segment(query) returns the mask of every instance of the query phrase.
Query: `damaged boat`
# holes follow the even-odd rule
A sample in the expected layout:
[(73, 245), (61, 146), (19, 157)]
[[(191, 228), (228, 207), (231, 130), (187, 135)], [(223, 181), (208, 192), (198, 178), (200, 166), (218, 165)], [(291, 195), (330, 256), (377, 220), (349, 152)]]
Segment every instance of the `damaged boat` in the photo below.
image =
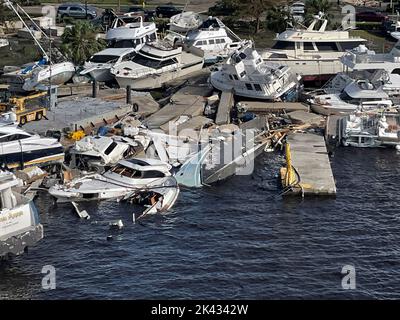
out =
[(102, 174), (94, 174), (72, 180), (64, 185), (55, 185), (49, 189), (49, 193), (56, 198), (58, 202), (105, 200), (115, 199), (135, 202), (139, 202), (147, 196), (154, 196), (157, 204), (157, 211), (163, 211), (167, 210), (173, 206), (179, 194), (179, 188), (175, 178), (170, 174), (171, 166), (159, 160), (135, 158), (133, 159), (119, 161), (114, 167)]
[(10, 254), (17, 255), (24, 253), (26, 247), (34, 245), (43, 238), (43, 227), (40, 223), (38, 212), (32, 200), (15, 191), (14, 188), (19, 187), (22, 183), (13, 173), (9, 172), (0, 171), (0, 256), (0, 260), (7, 259)]
[(290, 68), (286, 66), (263, 61), (261, 57), (253, 47), (252, 41), (246, 41), (241, 48), (235, 51), (222, 66), (219, 70), (211, 74), (211, 84), (217, 89), (223, 91), (229, 91), (233, 90), (236, 95), (244, 97), (255, 98), (266, 100), (283, 101), (292, 100), (298, 89), (300, 77), (297, 77), (292, 73)]
[(100, 171), (115, 164), (120, 160), (134, 155), (143, 149), (140, 143), (126, 137), (116, 136), (109, 137), (107, 136), (88, 136), (76, 142), (69, 152), (71, 157), (70, 167), (90, 171)]

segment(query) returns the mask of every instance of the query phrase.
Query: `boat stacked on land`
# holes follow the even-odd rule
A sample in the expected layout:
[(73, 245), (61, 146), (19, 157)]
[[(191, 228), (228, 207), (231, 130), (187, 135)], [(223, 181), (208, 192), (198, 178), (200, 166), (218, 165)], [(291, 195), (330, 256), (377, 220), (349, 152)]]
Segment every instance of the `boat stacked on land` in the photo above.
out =
[(227, 59), (227, 61), (221, 66), (219, 70), (211, 74), (211, 84), (217, 89), (223, 91), (233, 91), (236, 95), (245, 97), (256, 98), (266, 100), (289, 100), (293, 98), (290, 94), (296, 93), (299, 83), (300, 77), (296, 77), (291, 71), (289, 67), (279, 64), (263, 61), (261, 57), (253, 47), (252, 41), (247, 41)]
[(166, 41), (160, 40), (146, 43), (141, 50), (137, 53), (133, 59), (115, 65), (111, 68), (111, 72), (117, 81), (120, 87), (126, 88), (128, 86), (135, 90), (143, 90), (160, 88), (171, 81), (188, 75), (194, 72), (202, 69), (204, 61), (203, 57), (196, 52), (188, 52), (181, 47), (176, 47)]
[(171, 31), (181, 33), (185, 33), (192, 30), (199, 28), (203, 21), (202, 17), (197, 13), (190, 11), (187, 11), (180, 13), (171, 17), (170, 20), (169, 26)]
[[(365, 39), (358, 37), (351, 37), (348, 30), (326, 30), (328, 21), (321, 12), (314, 19), (308, 28), (291, 28), (277, 35), (276, 42), (272, 48), (261, 53), (262, 58), (268, 61), (282, 64), (290, 67), (294, 73), (302, 76), (304, 81), (327, 80), (339, 72), (344, 71), (340, 59), (347, 51), (367, 42)], [(320, 24), (319, 28), (316, 27)]]
[(144, 22), (142, 16), (133, 15), (129, 13), (122, 17), (117, 17), (113, 23), (112, 28), (107, 31), (106, 38), (109, 47), (95, 54), (84, 64), (84, 69), (79, 73), (82, 75), (90, 74), (93, 79), (104, 82), (111, 81), (113, 77), (109, 70), (114, 66), (124, 61), (132, 59), (135, 55), (145, 44), (145, 43), (157, 40), (157, 29), (154, 22)]
[(350, 51), (341, 58), (342, 65), (345, 71), (338, 74), (323, 87), (322, 92), (318, 91), (312, 94), (314, 96), (310, 99), (311, 107), (315, 112), (325, 115), (340, 113), (348, 113), (357, 110), (365, 110), (377, 108), (387, 108), (400, 103), (400, 45), (398, 42), (389, 53), (381, 54), (377, 54), (373, 51), (368, 50), (364, 45), (362, 45)]

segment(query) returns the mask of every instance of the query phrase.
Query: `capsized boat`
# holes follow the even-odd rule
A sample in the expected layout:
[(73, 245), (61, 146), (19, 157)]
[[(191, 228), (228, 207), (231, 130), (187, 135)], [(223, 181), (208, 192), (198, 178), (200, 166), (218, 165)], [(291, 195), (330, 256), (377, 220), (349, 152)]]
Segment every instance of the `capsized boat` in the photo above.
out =
[(38, 212), (32, 200), (17, 192), (15, 188), (22, 185), (22, 181), (16, 178), (14, 174), (10, 172), (0, 171), (0, 256), (0, 260), (8, 258), (10, 254), (19, 255), (23, 253), (26, 247), (34, 245), (43, 238), (43, 227), (40, 223)]
[(162, 211), (167, 210), (173, 206), (179, 194), (179, 188), (174, 177), (170, 173), (171, 166), (159, 160), (133, 158), (135, 159), (123, 160), (119, 161), (114, 167), (102, 174), (94, 174), (72, 180), (64, 185), (55, 185), (49, 189), (49, 193), (56, 198), (58, 202), (82, 201), (105, 200), (113, 199), (124, 200), (138, 200), (144, 197), (144, 194), (157, 194), (158, 211)]
[(204, 61), (203, 56), (199, 55), (195, 52), (186, 52), (180, 47), (175, 47), (168, 42), (160, 40), (153, 42), (147, 43), (136, 55), (132, 60), (119, 63), (115, 65), (111, 68), (111, 72), (117, 81), (120, 87), (125, 88), (130, 85), (133, 90), (146, 90), (160, 88), (169, 82), (187, 75), (202, 69)]
[(258, 52), (253, 47), (252, 41), (246, 41), (239, 49), (234, 52), (220, 68), (219, 70), (211, 74), (211, 84), (217, 89), (223, 91), (229, 91), (233, 90), (235, 94), (239, 96), (269, 100), (287, 100), (289, 92), (296, 93), (300, 77), (293, 74), (288, 66), (281, 65), (263, 61)]
[(13, 169), (37, 165), (39, 167), (57, 163), (62, 163), (64, 160), (64, 150), (61, 144), (54, 138), (43, 138), (36, 134), (29, 133), (12, 125), (7, 125), (5, 126), (0, 126), (0, 166), (4, 168)]

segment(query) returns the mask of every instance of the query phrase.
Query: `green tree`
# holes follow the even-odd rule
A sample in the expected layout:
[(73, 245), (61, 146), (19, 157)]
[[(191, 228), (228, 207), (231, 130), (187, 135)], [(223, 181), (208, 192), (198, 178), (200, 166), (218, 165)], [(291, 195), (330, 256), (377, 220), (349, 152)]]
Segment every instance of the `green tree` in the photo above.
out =
[(237, 7), (237, 12), (239, 16), (243, 17), (247, 17), (255, 21), (255, 33), (259, 32), (261, 28), (261, 20), (269, 7), (276, 3), (276, 1), (270, 0), (249, 0), (245, 1), (241, 0), (233, 0)]
[(292, 15), (289, 10), (288, 10), (284, 7), (272, 7), (267, 11), (266, 24), (267, 29), (268, 29), (277, 33), (279, 33), (283, 32), (286, 28), (288, 23), (294, 25), (295, 23), (294, 19)]
[(66, 29), (62, 37), (62, 42), (61, 49), (64, 55), (73, 62), (78, 65), (82, 64), (95, 53), (105, 48), (106, 44), (104, 40), (100, 39), (96, 39), (97, 30), (90, 22), (86, 21), (77, 21), (75, 25), (71, 29)]
[(305, 21), (308, 23), (313, 20), (313, 16), (317, 15), (320, 12), (324, 13), (325, 18), (331, 21), (332, 17), (331, 10), (333, 6), (332, 7), (332, 3), (328, 0), (307, 0), (305, 3), (305, 12), (306, 10)]

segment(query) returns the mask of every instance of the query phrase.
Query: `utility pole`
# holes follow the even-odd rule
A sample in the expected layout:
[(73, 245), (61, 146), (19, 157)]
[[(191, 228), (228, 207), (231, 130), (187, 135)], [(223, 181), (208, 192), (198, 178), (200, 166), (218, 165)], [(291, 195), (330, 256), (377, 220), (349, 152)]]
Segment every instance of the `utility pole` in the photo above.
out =
[(121, 11), (121, 2), (122, 1), (118, 0), (118, 13), (122, 12)]
[(87, 0), (85, 0), (85, 16), (86, 20), (88, 16), (88, 9)]

